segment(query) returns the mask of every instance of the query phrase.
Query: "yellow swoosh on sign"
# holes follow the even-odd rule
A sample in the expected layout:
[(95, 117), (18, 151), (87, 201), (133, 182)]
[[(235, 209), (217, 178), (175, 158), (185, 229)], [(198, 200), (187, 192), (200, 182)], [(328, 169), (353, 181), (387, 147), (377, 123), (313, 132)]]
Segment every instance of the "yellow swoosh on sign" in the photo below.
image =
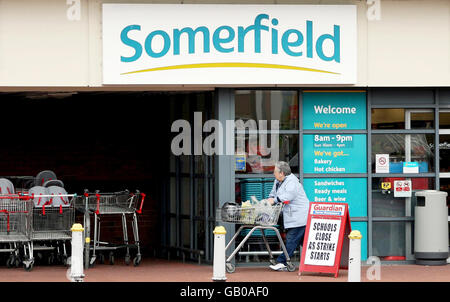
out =
[(158, 71), (171, 70), (183, 69), (204, 68), (228, 68), (232, 67), (237, 68), (261, 68), (278, 69), (293, 70), (314, 72), (323, 73), (334, 74), (339, 75), (339, 73), (324, 70), (309, 68), (287, 65), (272, 64), (260, 63), (251, 63), (229, 62), (224, 62), (220, 63), (207, 63), (187, 64), (168, 66), (152, 68), (133, 71), (122, 73), (120, 74), (125, 75), (138, 73)]

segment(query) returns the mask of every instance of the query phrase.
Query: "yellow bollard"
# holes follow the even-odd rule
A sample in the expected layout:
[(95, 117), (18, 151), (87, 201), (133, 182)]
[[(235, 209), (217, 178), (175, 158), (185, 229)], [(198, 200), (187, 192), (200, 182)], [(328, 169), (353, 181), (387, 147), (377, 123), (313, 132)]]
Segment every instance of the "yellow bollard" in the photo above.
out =
[(358, 230), (354, 230), (349, 234), (348, 238), (350, 239), (349, 246), (348, 274), (348, 282), (361, 282), (361, 243), (362, 235)]
[(84, 229), (81, 224), (74, 224), (71, 229), (72, 233), (72, 245), (71, 266), (70, 277), (72, 282), (83, 282), (84, 275), (83, 270), (83, 233)]
[(225, 268), (225, 239), (226, 231), (223, 226), (218, 226), (213, 230), (214, 236), (214, 249), (213, 270), (213, 274), (212, 281), (226, 281)]

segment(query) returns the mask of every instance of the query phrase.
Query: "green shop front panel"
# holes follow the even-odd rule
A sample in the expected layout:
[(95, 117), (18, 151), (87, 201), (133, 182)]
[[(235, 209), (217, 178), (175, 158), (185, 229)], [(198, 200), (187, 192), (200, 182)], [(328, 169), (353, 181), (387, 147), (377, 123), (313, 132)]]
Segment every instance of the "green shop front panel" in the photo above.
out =
[[(302, 95), (302, 122), (303, 130), (314, 130), (318, 132), (303, 134), (303, 174), (340, 174), (367, 173), (367, 134), (338, 133), (324, 133), (320, 131), (338, 130), (367, 130), (367, 107), (365, 91), (304, 91)], [(367, 178), (353, 178), (349, 177), (335, 178), (324, 178), (305, 178), (303, 182), (306, 193), (310, 201), (321, 202), (347, 203), (349, 207), (350, 218), (358, 217), (367, 218)], [(367, 221), (354, 221), (350, 223), (353, 230), (359, 230), (363, 236), (361, 248), (362, 260), (366, 260), (368, 252), (368, 236)]]
[(367, 173), (367, 135), (363, 134), (305, 134), (303, 137), (303, 172), (306, 173)]
[(330, 92), (310, 91), (312, 92), (305, 91), (303, 94), (303, 130), (359, 130), (366, 129), (366, 92), (357, 91), (351, 92), (342, 92), (336, 91)]
[[(304, 180), (304, 184), (305, 192), (311, 202), (323, 202), (348, 203), (350, 218), (357, 217), (367, 217), (367, 178), (309, 178)], [(367, 259), (367, 222), (351, 222), (352, 230), (359, 230), (363, 236), (362, 243), (361, 241), (362, 247), (361, 251), (363, 260)]]

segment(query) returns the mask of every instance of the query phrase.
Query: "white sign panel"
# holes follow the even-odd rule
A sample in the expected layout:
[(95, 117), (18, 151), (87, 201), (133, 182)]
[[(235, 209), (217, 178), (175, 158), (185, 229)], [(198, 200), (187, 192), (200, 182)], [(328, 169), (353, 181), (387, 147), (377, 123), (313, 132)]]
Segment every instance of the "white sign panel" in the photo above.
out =
[(177, 4), (103, 4), (103, 84), (110, 84), (264, 84), (268, 85), (283, 84), (356, 84), (357, 55), (356, 33), (356, 5), (273, 5)]
[(412, 197), (412, 185), (411, 180), (405, 180), (401, 181), (394, 181), (394, 197)]
[(334, 266), (336, 252), (338, 247), (339, 235), (341, 223), (340, 219), (331, 219), (311, 218), (306, 254), (304, 263), (308, 265), (330, 266)]
[(389, 173), (389, 154), (376, 154), (376, 173)]
[(419, 163), (417, 162), (403, 162), (403, 173), (419, 173)]

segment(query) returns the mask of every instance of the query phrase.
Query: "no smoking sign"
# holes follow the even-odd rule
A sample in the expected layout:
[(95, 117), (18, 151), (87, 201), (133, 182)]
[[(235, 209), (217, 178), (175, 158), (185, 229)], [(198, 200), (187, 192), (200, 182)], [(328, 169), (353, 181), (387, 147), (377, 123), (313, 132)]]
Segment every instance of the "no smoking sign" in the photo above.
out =
[(376, 154), (376, 161), (375, 159), (376, 167), (376, 173), (389, 173), (389, 154)]

